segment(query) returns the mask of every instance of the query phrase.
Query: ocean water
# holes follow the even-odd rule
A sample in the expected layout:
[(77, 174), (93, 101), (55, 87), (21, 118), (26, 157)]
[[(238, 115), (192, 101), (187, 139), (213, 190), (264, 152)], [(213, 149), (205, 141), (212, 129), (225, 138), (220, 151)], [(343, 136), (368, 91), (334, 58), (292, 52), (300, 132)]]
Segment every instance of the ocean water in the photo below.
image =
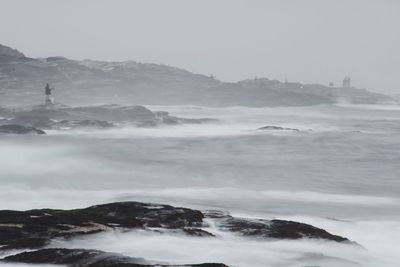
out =
[[(164, 126), (153, 128), (139, 128), (129, 127), (107, 130), (51, 131), (45, 136), (0, 136), (0, 209), (63, 208), (77, 208), (102, 203), (131, 200), (169, 204), (201, 209), (220, 209), (242, 217), (290, 219), (312, 224), (357, 242), (361, 247), (314, 240), (284, 241), (262, 241), (239, 237), (213, 229), (220, 237), (199, 239), (175, 235), (162, 235), (138, 231), (126, 233), (107, 233), (67, 242), (56, 241), (53, 246), (96, 248), (160, 262), (183, 263), (222, 262), (234, 266), (324, 266), (339, 266), (395, 267), (400, 265), (400, 106), (350, 105), (342, 104), (307, 107), (249, 108), (242, 107), (214, 108), (191, 106), (148, 106), (153, 110), (169, 111), (174, 116), (193, 118), (218, 118), (219, 122), (197, 125)], [(301, 131), (257, 130), (268, 125), (296, 128)]]

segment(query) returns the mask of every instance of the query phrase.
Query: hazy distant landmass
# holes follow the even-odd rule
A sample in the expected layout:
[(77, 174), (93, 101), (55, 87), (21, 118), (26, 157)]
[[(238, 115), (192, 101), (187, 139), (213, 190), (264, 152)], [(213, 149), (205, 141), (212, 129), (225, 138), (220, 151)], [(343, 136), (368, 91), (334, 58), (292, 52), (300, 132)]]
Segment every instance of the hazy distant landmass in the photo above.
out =
[(25, 105), (36, 104), (43, 101), (43, 88), (46, 83), (50, 83), (56, 87), (55, 95), (60, 102), (72, 105), (103, 104), (110, 103), (124, 104), (181, 105), (224, 106), (302, 106), (335, 103), (339, 101), (345, 101), (353, 103), (374, 104), (394, 101), (392, 97), (386, 95), (370, 92), (364, 89), (333, 87), (316, 84), (304, 84), (288, 82), (282, 82), (265, 78), (250, 79), (234, 83), (222, 82), (211, 76), (195, 74), (185, 70), (165, 65), (133, 62), (135, 61), (109, 62), (90, 60), (71, 60), (63, 57), (31, 58), (26, 56), (17, 50), (0, 44), (0, 105)]

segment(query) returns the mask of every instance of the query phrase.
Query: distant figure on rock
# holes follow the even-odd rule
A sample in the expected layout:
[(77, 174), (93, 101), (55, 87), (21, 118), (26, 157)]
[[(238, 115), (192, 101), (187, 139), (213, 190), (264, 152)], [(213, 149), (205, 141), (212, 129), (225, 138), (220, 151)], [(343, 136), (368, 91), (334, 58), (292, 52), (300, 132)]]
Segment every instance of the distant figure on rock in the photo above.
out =
[(49, 84), (47, 83), (45, 87), (45, 97), (46, 95), (45, 103), (46, 105), (50, 105), (53, 104), (54, 98), (52, 96), (52, 92), (54, 89), (55, 88), (51, 88)]

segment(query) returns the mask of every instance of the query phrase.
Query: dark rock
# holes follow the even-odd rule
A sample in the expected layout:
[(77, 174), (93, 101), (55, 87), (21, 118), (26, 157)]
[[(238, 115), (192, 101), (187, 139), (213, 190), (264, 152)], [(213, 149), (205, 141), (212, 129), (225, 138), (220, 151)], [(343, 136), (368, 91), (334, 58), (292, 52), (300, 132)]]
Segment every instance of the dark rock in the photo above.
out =
[[(76, 249), (55, 248), (51, 249), (44, 249), (30, 252), (26, 252), (11, 256), (6, 257), (3, 261), (6, 262), (31, 263), (38, 264), (57, 264), (80, 267), (144, 267), (159, 266), (170, 267), (174, 266), (178, 267), (177, 265), (152, 264), (152, 263), (141, 258), (134, 258), (115, 253), (111, 253), (95, 250)], [(215, 263), (206, 263), (204, 264), (180, 265), (178, 266), (208, 267), (227, 267), (227, 265)]]
[(315, 227), (311, 225), (292, 221), (280, 220), (270, 220), (270, 236), (277, 238), (296, 239), (305, 238), (322, 239), (339, 242), (349, 242), (348, 239), (340, 236), (331, 234), (325, 230)]
[(215, 237), (215, 235), (206, 231), (202, 229), (196, 228), (184, 228), (183, 230), (187, 235), (201, 237)]
[(190, 227), (186, 227), (182, 229), (169, 229), (151, 228), (147, 228), (146, 230), (160, 234), (181, 234), (188, 235), (194, 237), (216, 237), (215, 235), (203, 229)]
[(4, 125), (0, 125), (0, 133), (13, 134), (28, 134), (32, 133), (37, 134), (47, 134), (42, 130), (38, 129), (34, 127), (26, 126), (15, 124), (6, 124)]
[[(202, 225), (203, 215), (200, 211), (163, 205), (155, 205), (136, 202), (121, 202), (94, 206), (85, 209), (67, 210), (54, 210), (50, 209), (21, 211), (0, 211), (0, 241), (1, 249), (18, 248), (29, 248), (42, 246), (57, 237), (62, 237), (66, 238), (96, 233), (118, 228), (128, 228), (126, 229), (143, 228), (184, 229), (187, 227), (198, 227)], [(194, 235), (194, 230), (188, 230), (187, 233)]]
[(219, 218), (226, 218), (230, 216), (228, 212), (219, 210), (206, 210), (202, 213), (206, 216), (204, 217), (216, 219)]
[(351, 242), (346, 238), (331, 234), (324, 230), (311, 225), (292, 221), (280, 220), (268, 220), (254, 219), (238, 218), (230, 216), (220, 218), (218, 222), (219, 229), (239, 233), (242, 235), (247, 236), (265, 238), (288, 239), (299, 239), (303, 238), (318, 239), (340, 242)]
[(309, 238), (316, 239), (321, 239), (339, 242), (349, 242), (347, 238), (331, 234), (324, 230), (307, 224), (291, 221), (250, 219), (233, 217), (226, 213), (219, 211), (207, 211), (203, 213), (197, 210), (170, 206), (135, 202), (119, 202), (94, 206), (82, 209), (66, 210), (43, 209), (39, 210), (17, 211), (4, 210), (0, 211), (0, 250), (31, 248), (41, 248), (56, 238), (69, 238), (108, 231), (115, 229), (144, 229), (164, 233), (183, 233), (187, 235), (199, 237), (213, 237), (214, 235), (206, 230), (208, 226), (203, 220), (204, 216), (213, 221), (220, 230), (233, 232), (245, 236), (262, 238), (291, 239)]
[(257, 129), (260, 130), (279, 130), (294, 131), (300, 131), (299, 129), (293, 128), (286, 128), (278, 126), (265, 126)]

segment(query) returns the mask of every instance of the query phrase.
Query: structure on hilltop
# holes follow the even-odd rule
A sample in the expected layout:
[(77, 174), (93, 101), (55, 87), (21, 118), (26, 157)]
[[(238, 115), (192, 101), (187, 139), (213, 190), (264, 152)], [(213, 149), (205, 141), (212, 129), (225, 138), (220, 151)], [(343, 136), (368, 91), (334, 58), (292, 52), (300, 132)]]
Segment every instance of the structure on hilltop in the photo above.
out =
[(342, 87), (345, 88), (350, 88), (351, 86), (351, 80), (350, 76), (345, 76), (344, 80), (343, 78)]

